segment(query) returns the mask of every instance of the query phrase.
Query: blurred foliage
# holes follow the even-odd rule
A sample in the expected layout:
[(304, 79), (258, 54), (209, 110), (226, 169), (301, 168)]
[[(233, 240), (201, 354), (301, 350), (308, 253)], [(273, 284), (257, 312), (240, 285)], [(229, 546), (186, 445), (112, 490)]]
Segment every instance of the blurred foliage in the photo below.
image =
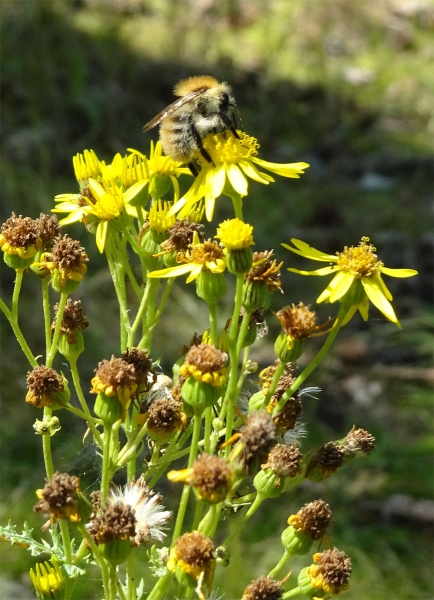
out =
[[(279, 536), (288, 515), (305, 502), (321, 495), (334, 509), (333, 543), (353, 556), (354, 572), (347, 600), (432, 599), (432, 346), (432, 237), (431, 224), (433, 107), (434, 3), (430, 0), (307, 0), (77, 0), (1, 1), (1, 77), (2, 121), (0, 166), (3, 222), (13, 211), (34, 217), (51, 209), (53, 195), (75, 190), (71, 156), (90, 147), (106, 160), (130, 146), (147, 152), (150, 136), (141, 133), (141, 126), (172, 100), (172, 86), (181, 78), (206, 72), (232, 84), (246, 131), (260, 140), (262, 158), (279, 162), (308, 161), (312, 166), (300, 181), (280, 180), (268, 187), (256, 185), (246, 201), (246, 217), (255, 227), (256, 248), (274, 247), (278, 257), (296, 267), (306, 263), (278, 248), (278, 243), (297, 236), (329, 253), (369, 235), (387, 266), (418, 268), (418, 278), (391, 282), (404, 331), (398, 331), (373, 314), (369, 324), (351, 323), (311, 383), (322, 388), (319, 400), (308, 399), (304, 416), (310, 427), (306, 447), (341, 437), (355, 423), (377, 436), (376, 452), (327, 481), (299, 491), (281, 511), (268, 512), (266, 504), (233, 550), (230, 566), (219, 573), (229, 598), (240, 596), (246, 580), (263, 574), (280, 557)], [(41, 486), (42, 460), (38, 438), (30, 432), (37, 413), (23, 405), (26, 366), (12, 335), (2, 319), (2, 482), (1, 519), (28, 520), (38, 529), (41, 521), (31, 512), (34, 490)], [(92, 325), (86, 333), (86, 353), (80, 367), (89, 381), (97, 362), (117, 351), (117, 312), (111, 298), (109, 275), (91, 240), (78, 224), (69, 231), (82, 240), (91, 257), (90, 275), (79, 291)], [(194, 330), (201, 331), (206, 325), (195, 298), (181, 285), (175, 286), (173, 304), (157, 337), (153, 357), (164, 353), (167, 367)], [(86, 486), (96, 486), (92, 446), (80, 444), (84, 432), (64, 421), (55, 441), (55, 464), (81, 476)], [(34, 303), (35, 287), (26, 281), (21, 305), (23, 329), (36, 352), (44, 350), (38, 328), (42, 314)], [(325, 283), (284, 273), (285, 303), (315, 298)], [(22, 549), (2, 546), (2, 570), (9, 577), (29, 582), (23, 575), (34, 562)], [(273, 360), (271, 341), (277, 330), (270, 317), (270, 333), (251, 356), (263, 366)], [(14, 273), (3, 269), (4, 296), (10, 295)], [(216, 220), (231, 215), (229, 203), (218, 201)], [(81, 599), (92, 592), (78, 584), (74, 598)], [(275, 294), (272, 307), (277, 310), (284, 301)], [(328, 307), (319, 308), (320, 319), (328, 317)], [(100, 305), (105, 304), (104, 321), (100, 318)]]

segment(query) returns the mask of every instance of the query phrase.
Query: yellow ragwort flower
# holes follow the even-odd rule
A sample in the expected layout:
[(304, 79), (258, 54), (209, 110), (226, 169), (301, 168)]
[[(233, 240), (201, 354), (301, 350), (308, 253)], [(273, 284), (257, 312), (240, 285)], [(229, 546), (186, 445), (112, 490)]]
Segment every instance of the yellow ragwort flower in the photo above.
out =
[(256, 139), (239, 130), (237, 130), (239, 138), (227, 132), (209, 135), (203, 141), (203, 147), (212, 159), (212, 164), (205, 160), (198, 151), (194, 157), (201, 166), (201, 170), (190, 189), (172, 208), (173, 213), (180, 211), (179, 218), (185, 218), (196, 203), (201, 199), (205, 198), (206, 216), (210, 222), (213, 217), (215, 201), (223, 192), (226, 185), (237, 194), (243, 197), (248, 194), (248, 178), (252, 179), (260, 183), (267, 184), (274, 181), (273, 177), (259, 170), (258, 167), (265, 169), (283, 177), (298, 178), (309, 165), (303, 162), (285, 164), (281, 164), (265, 161), (257, 157), (259, 145)]
[(179, 185), (177, 179), (181, 174), (186, 174), (191, 176), (191, 171), (180, 162), (174, 161), (170, 156), (164, 156), (160, 140), (155, 144), (151, 140), (150, 151), (150, 157), (148, 158), (140, 152), (131, 148), (127, 148), (131, 153), (146, 161), (150, 181), (149, 192), (153, 196), (158, 185), (161, 185), (160, 177), (169, 178), (174, 188), (175, 198), (175, 202), (179, 197)]
[(361, 241), (358, 246), (345, 247), (343, 251), (331, 256), (311, 247), (303, 241), (296, 239), (291, 239), (292, 247), (286, 244), (281, 244), (287, 249), (306, 258), (334, 264), (312, 271), (305, 271), (292, 268), (288, 268), (289, 271), (304, 275), (322, 276), (337, 273), (326, 288), (317, 299), (317, 303), (341, 301), (349, 304), (348, 311), (342, 324), (347, 324), (358, 309), (365, 322), (368, 318), (369, 300), (391, 321), (401, 327), (390, 302), (393, 298), (382, 278), (382, 274), (400, 278), (410, 277), (416, 275), (417, 271), (410, 269), (393, 269), (385, 267), (375, 254), (376, 248), (369, 242), (369, 237), (362, 237)]
[(51, 565), (47, 560), (43, 563), (36, 563), (36, 572), (31, 568), (29, 573), (38, 598), (57, 598), (56, 592), (62, 588), (64, 581), (63, 575), (56, 560), (53, 557)]
[(179, 252), (176, 258), (177, 262), (182, 263), (176, 266), (155, 271), (148, 273), (148, 277), (153, 278), (174, 277), (190, 273), (186, 282), (189, 283), (196, 279), (201, 272), (208, 270), (214, 273), (221, 273), (225, 270), (226, 266), (224, 251), (215, 243), (210, 240), (200, 243), (198, 234), (194, 231), (193, 242), (187, 252)]
[(253, 227), (237, 218), (234, 219), (226, 220), (219, 224), (215, 238), (219, 238), (223, 246), (228, 250), (241, 250), (249, 247), (254, 244), (253, 237)]
[(60, 202), (52, 212), (59, 213), (69, 212), (70, 214), (60, 221), (60, 225), (66, 225), (75, 222), (84, 220), (89, 216), (93, 216), (99, 222), (96, 231), (96, 242), (98, 249), (102, 254), (105, 245), (109, 224), (117, 219), (125, 212), (131, 216), (137, 217), (137, 209), (128, 203), (141, 191), (146, 184), (146, 180), (139, 181), (134, 184), (125, 192), (111, 181), (103, 181), (99, 182), (89, 177), (86, 195), (65, 194), (56, 196), (55, 200)]

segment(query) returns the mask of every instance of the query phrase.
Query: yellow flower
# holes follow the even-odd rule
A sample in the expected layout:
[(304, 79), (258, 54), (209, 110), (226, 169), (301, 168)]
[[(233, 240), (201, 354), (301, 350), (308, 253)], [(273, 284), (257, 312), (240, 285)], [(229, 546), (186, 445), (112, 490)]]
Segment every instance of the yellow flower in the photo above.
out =
[(176, 261), (183, 264), (148, 273), (148, 277), (153, 278), (174, 277), (190, 273), (187, 279), (188, 284), (197, 278), (201, 272), (208, 270), (214, 273), (222, 273), (226, 267), (226, 263), (223, 250), (216, 243), (209, 240), (201, 244), (197, 232), (194, 231), (193, 242), (190, 248), (185, 253), (181, 252), (177, 254)]
[(220, 239), (223, 246), (228, 250), (241, 250), (249, 247), (254, 244), (253, 237), (253, 227), (237, 218), (229, 220), (226, 220), (219, 225), (215, 237)]
[(98, 158), (96, 154), (93, 150), (84, 150), (83, 154), (77, 153), (73, 158), (73, 165), (76, 178), (80, 185), (80, 189), (86, 187), (89, 178), (100, 179), (102, 175), (103, 164)]
[(127, 148), (131, 153), (146, 161), (150, 181), (149, 192), (152, 196), (160, 198), (163, 194), (156, 193), (162, 184), (166, 187), (163, 180), (171, 181), (175, 194), (175, 202), (179, 197), (179, 185), (177, 179), (181, 173), (191, 175), (190, 169), (182, 166), (182, 163), (173, 160), (171, 157), (163, 155), (162, 146), (159, 140), (155, 145), (151, 140), (150, 153), (150, 157), (146, 158), (144, 154), (132, 148)]
[(32, 568), (29, 573), (38, 598), (57, 598), (56, 592), (62, 587), (64, 582), (63, 575), (56, 560), (52, 558), (52, 564), (46, 561), (43, 563), (36, 563), (36, 574)]
[(168, 215), (173, 203), (166, 201), (163, 202), (160, 198), (158, 201), (154, 202), (149, 211), (148, 217), (150, 229), (158, 233), (165, 233), (175, 224), (176, 220), (175, 215), (169, 216)]
[(131, 216), (137, 216), (137, 210), (128, 203), (140, 192), (147, 182), (143, 180), (137, 182), (124, 192), (111, 181), (103, 181), (99, 182), (89, 177), (85, 195), (58, 195), (55, 199), (60, 202), (52, 212), (58, 213), (69, 212), (70, 214), (59, 222), (63, 226), (74, 222), (81, 221), (92, 215), (99, 221), (96, 232), (96, 241), (98, 249), (102, 253), (104, 249), (109, 223), (115, 220), (125, 212)]
[(417, 271), (410, 269), (393, 269), (385, 267), (375, 254), (376, 250), (367, 237), (362, 237), (361, 241), (358, 246), (345, 247), (343, 251), (331, 256), (311, 247), (303, 241), (296, 239), (290, 239), (294, 247), (285, 244), (281, 244), (287, 249), (306, 258), (334, 264), (312, 271), (306, 271), (290, 268), (288, 270), (299, 274), (321, 276), (337, 273), (327, 287), (318, 297), (317, 302), (334, 302), (339, 300), (350, 305), (342, 324), (347, 324), (358, 309), (365, 322), (368, 318), (369, 300), (391, 321), (401, 327), (390, 302), (393, 298), (382, 278), (382, 274), (400, 278), (410, 277), (416, 275)]
[(286, 164), (281, 164), (264, 161), (256, 156), (259, 145), (256, 139), (238, 130), (239, 139), (228, 133), (211, 134), (203, 140), (203, 147), (212, 159), (212, 163), (207, 162), (197, 151), (195, 158), (202, 168), (189, 191), (172, 208), (173, 213), (180, 211), (179, 218), (185, 218), (191, 209), (201, 198), (205, 198), (206, 213), (207, 219), (211, 222), (214, 211), (215, 201), (223, 192), (226, 185), (237, 194), (243, 197), (248, 194), (248, 178), (252, 179), (260, 183), (267, 184), (274, 181), (273, 177), (259, 170), (258, 167), (268, 170), (283, 177), (298, 178), (309, 165), (303, 162)]

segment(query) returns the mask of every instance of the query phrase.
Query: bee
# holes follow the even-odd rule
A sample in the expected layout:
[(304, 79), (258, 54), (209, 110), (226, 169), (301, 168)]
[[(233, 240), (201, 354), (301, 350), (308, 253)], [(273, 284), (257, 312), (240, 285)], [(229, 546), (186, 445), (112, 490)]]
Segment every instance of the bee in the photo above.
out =
[(219, 133), (229, 129), (235, 137), (239, 138), (236, 128), (236, 122), (237, 110), (235, 100), (230, 87), (226, 82), (220, 83), (213, 77), (209, 76), (196, 76), (179, 82), (174, 89), (174, 94), (179, 97), (143, 127), (145, 132), (160, 124), (160, 139), (164, 152), (174, 160), (187, 163), (193, 174), (198, 175), (191, 158), (198, 149), (204, 159), (212, 164), (212, 160), (202, 143), (203, 139), (211, 133)]

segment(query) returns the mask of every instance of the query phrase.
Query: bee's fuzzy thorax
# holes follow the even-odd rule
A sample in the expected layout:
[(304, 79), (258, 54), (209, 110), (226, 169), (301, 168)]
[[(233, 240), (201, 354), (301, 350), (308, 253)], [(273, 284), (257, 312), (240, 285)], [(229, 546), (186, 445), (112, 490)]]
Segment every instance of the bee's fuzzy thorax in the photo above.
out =
[(189, 94), (199, 89), (204, 88), (210, 89), (215, 88), (220, 90), (223, 86), (225, 93), (229, 87), (226, 83), (219, 83), (214, 77), (210, 76), (197, 76), (182, 80), (175, 86), (174, 90), (174, 94), (181, 97)]

